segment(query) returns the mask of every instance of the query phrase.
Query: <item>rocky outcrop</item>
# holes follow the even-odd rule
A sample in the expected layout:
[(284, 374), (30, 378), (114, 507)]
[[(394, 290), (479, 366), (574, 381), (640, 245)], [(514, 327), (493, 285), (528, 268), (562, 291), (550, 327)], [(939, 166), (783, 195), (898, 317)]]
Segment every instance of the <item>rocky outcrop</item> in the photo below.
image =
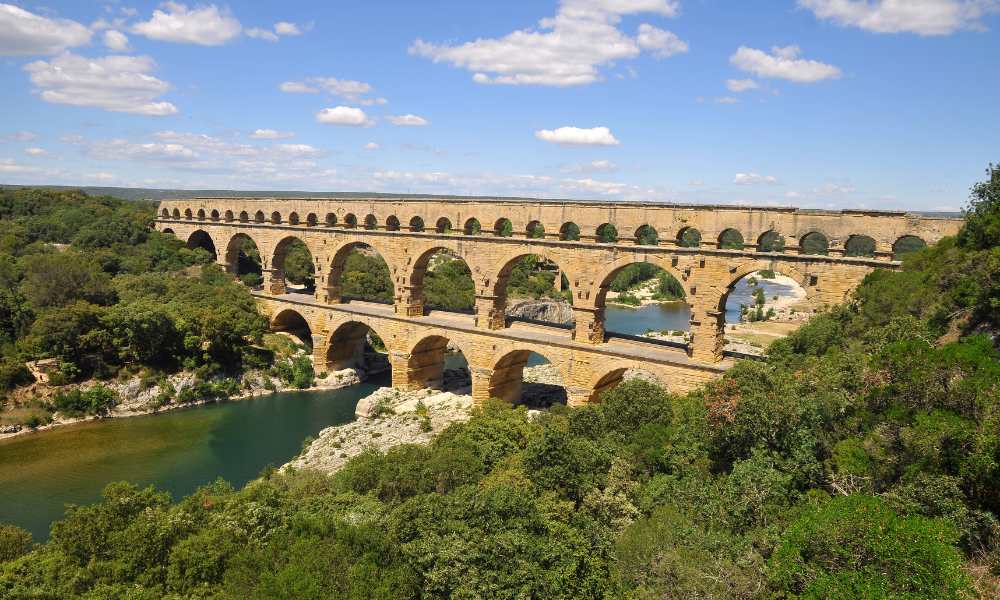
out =
[(505, 313), (509, 316), (528, 319), (545, 321), (564, 324), (570, 324), (573, 320), (573, 312), (570, 304), (560, 300), (518, 300), (510, 303)]
[(473, 401), (470, 395), (426, 389), (413, 392), (404, 392), (390, 388), (381, 388), (360, 401), (356, 411), (359, 417), (355, 422), (324, 429), (302, 454), (282, 468), (309, 468), (328, 473), (336, 472), (350, 459), (370, 449), (384, 451), (399, 444), (426, 444), (439, 432), (450, 424), (469, 419)]

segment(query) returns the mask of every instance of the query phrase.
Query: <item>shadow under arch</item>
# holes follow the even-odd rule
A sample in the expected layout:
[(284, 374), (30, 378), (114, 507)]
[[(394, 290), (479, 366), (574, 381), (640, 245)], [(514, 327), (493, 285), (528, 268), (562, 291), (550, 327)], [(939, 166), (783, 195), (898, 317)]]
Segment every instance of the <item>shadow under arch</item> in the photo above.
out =
[(369, 242), (353, 240), (345, 242), (335, 252), (331, 261), (325, 289), (326, 298), (328, 303), (334, 304), (357, 300), (391, 304), (394, 298), (393, 269), (386, 259), (387, 255)]
[(277, 285), (286, 287), (290, 283), (303, 288), (295, 291), (312, 294), (315, 290), (315, 262), (314, 255), (305, 240), (295, 235), (288, 235), (280, 240), (276, 246), (270, 261), (272, 286)]
[[(533, 406), (550, 406), (554, 404), (567, 402), (567, 393), (565, 387), (565, 377), (561, 370), (542, 354), (528, 349), (518, 349), (506, 353), (495, 362), (490, 375), (487, 388), (489, 397), (496, 398), (515, 404), (527, 404)], [(545, 364), (553, 365), (548, 369), (554, 370), (554, 379), (558, 383), (545, 383), (538, 381), (525, 381), (525, 368), (531, 366), (540, 366)]]
[(193, 232), (188, 238), (186, 242), (187, 248), (192, 249), (200, 248), (205, 250), (213, 256), (213, 260), (218, 260), (218, 255), (215, 243), (210, 234), (203, 230), (200, 229)]
[(227, 243), (225, 259), (226, 271), (238, 277), (245, 284), (253, 288), (258, 287), (262, 282), (262, 261), (258, 244), (250, 235), (242, 232), (234, 234)]
[(272, 332), (279, 333), (286, 333), (292, 336), (296, 339), (311, 352), (313, 347), (312, 329), (307, 319), (295, 309), (285, 308), (274, 315), (270, 322), (270, 328)]
[(326, 373), (352, 368), (362, 371), (362, 379), (368, 376), (388, 371), (390, 367), (383, 338), (379, 333), (368, 324), (361, 321), (351, 320), (339, 324), (330, 334), (328, 345), (324, 358)]
[(471, 378), (466, 354), (457, 341), (448, 336), (443, 332), (433, 332), (422, 337), (409, 349), (406, 370), (406, 386), (411, 389), (431, 388), (462, 393), (471, 393)]
[(475, 306), (475, 286), (470, 265), (454, 248), (437, 245), (423, 251), (414, 262), (408, 278), (410, 289), (410, 303), (421, 303), (425, 310), (439, 310), (472, 314)]

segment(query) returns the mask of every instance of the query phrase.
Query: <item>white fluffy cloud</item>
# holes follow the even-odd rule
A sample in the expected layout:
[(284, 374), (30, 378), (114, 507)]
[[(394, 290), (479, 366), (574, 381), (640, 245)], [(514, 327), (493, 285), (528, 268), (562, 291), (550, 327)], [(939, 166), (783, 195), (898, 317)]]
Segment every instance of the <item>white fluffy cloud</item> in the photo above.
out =
[(343, 80), (331, 77), (312, 77), (302, 81), (287, 81), (280, 84), (279, 89), (287, 93), (317, 93), (324, 91), (332, 95), (337, 96), (349, 101), (367, 106), (375, 104), (382, 105), (387, 104), (387, 99), (379, 97), (375, 98), (367, 96), (375, 90), (369, 83), (353, 80)]
[(46, 150), (42, 148), (38, 147), (29, 147), (24, 150), (26, 155), (33, 156), (45, 156), (48, 154)]
[(344, 126), (369, 126), (374, 124), (361, 109), (353, 107), (341, 106), (323, 109), (315, 115), (316, 121), (320, 123)]
[(103, 44), (109, 49), (116, 52), (125, 52), (129, 50), (129, 41), (127, 36), (119, 31), (113, 29), (109, 29), (103, 33)]
[(419, 116), (411, 114), (404, 114), (406, 115), (390, 116), (386, 118), (393, 124), (399, 126), (425, 126), (429, 124), (427, 120)]
[(658, 58), (666, 58), (674, 55), (688, 52), (689, 48), (688, 44), (682, 40), (675, 34), (669, 31), (663, 30), (648, 24), (642, 23), (639, 27), (637, 41), (640, 48), (652, 51), (654, 56)]
[(270, 30), (257, 27), (245, 29), (245, 34), (249, 37), (256, 39), (260, 39), (271, 42), (275, 42), (279, 41), (278, 35)]
[(774, 185), (778, 183), (778, 179), (776, 177), (768, 175), (758, 175), (760, 174), (749, 172), (751, 173), (737, 173), (734, 178), (734, 183), (740, 185)]
[(607, 127), (582, 128), (567, 126), (551, 130), (539, 130), (535, 132), (535, 137), (540, 140), (563, 145), (590, 145), (609, 146), (620, 145), (618, 141)]
[(38, 135), (29, 131), (17, 131), (0, 137), (3, 141), (13, 141), (22, 142), (31, 141), (38, 138)]
[(926, 36), (947, 35), (961, 29), (982, 29), (981, 18), (987, 13), (1000, 11), (1000, 4), (994, 0), (799, 0), (798, 4), (814, 13), (817, 18), (833, 21), (841, 25), (857, 27), (869, 31), (881, 33), (893, 33), (908, 32)]
[(48, 61), (38, 60), (23, 67), (29, 73), (31, 80), (41, 91), (41, 98), (47, 102), (100, 108), (115, 112), (124, 112), (155, 116), (175, 114), (178, 110), (172, 103), (155, 100), (170, 89), (169, 84), (151, 75), (156, 63), (151, 58), (144, 56), (109, 56), (101, 58), (86, 58), (66, 52)]
[(186, 43), (210, 46), (222, 45), (238, 36), (242, 30), (240, 22), (226, 11), (220, 9), (214, 5), (200, 6), (190, 10), (186, 5), (174, 2), (166, 2), (161, 5), (161, 9), (154, 10), (152, 18), (148, 21), (136, 23), (132, 27), (133, 32), (155, 40), (180, 43)]
[(729, 91), (736, 93), (740, 93), (751, 90), (758, 89), (759, 85), (752, 79), (728, 79), (726, 82), (726, 86)]
[(37, 55), (56, 54), (72, 47), (89, 43), (92, 33), (88, 28), (74, 21), (65, 19), (52, 19), (40, 16), (10, 4), (0, 4), (0, 56)]
[(377, 150), (380, 148), (379, 144), (378, 144), (374, 142), (368, 142), (364, 147), (365, 150), (374, 151), (372, 150)]
[(18, 163), (12, 159), (0, 159), (0, 173), (9, 174), (14, 174), (36, 172), (39, 170), (38, 168)]
[(622, 15), (653, 13), (668, 17), (676, 16), (680, 5), (674, 0), (561, 0), (557, 15), (539, 20), (539, 28), (518, 30), (500, 38), (483, 38), (455, 46), (433, 44), (418, 38), (409, 49), (409, 53), (472, 71), (474, 82), (485, 84), (572, 86), (590, 84), (600, 79), (600, 67), (622, 60), (636, 58), (645, 48), (662, 57), (686, 51), (687, 45), (673, 34), (645, 24), (641, 25), (635, 39), (618, 28)]
[(274, 28), (275, 32), (279, 35), (290, 36), (298, 36), (302, 33), (298, 26), (294, 23), (282, 21), (275, 23)]
[(253, 139), (285, 139), (294, 137), (294, 133), (264, 128), (266, 129), (256, 129), (249, 137)]
[(770, 54), (758, 49), (741, 46), (730, 58), (731, 64), (741, 70), (749, 72), (761, 77), (783, 79), (800, 83), (811, 83), (829, 79), (835, 79), (841, 77), (841, 71), (837, 67), (813, 60), (799, 58), (801, 51), (799, 47), (795, 45), (784, 47), (773, 47)]

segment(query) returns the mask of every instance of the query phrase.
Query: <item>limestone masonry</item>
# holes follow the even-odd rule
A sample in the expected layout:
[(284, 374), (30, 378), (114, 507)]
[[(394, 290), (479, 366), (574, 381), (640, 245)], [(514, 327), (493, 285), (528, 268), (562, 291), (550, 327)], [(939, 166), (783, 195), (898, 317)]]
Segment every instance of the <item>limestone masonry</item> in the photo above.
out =
[[(251, 238), (261, 254), (265, 287), (257, 295), (277, 330), (305, 320), (312, 335), (317, 369), (338, 370), (358, 362), (369, 328), (387, 344), (394, 387), (409, 390), (428, 386), (441, 378), (448, 342), (460, 347), (470, 365), (473, 398), (519, 398), (524, 365), (530, 352), (542, 354), (561, 370), (571, 405), (594, 400), (601, 391), (616, 386), (627, 369), (647, 370), (673, 391), (684, 392), (718, 375), (733, 363), (723, 352), (724, 303), (730, 290), (747, 273), (770, 269), (792, 277), (806, 290), (808, 303), (815, 309), (842, 302), (871, 270), (899, 268), (897, 252), (957, 233), (962, 220), (880, 211), (824, 211), (783, 208), (517, 200), (414, 198), (204, 198), (162, 201), (156, 227), (216, 253), (218, 262), (234, 273), (242, 239)], [(649, 262), (667, 271), (683, 284), (692, 313), (690, 343), (673, 348), (606, 336), (604, 329), (605, 296), (616, 272), (635, 262)], [(575, 324), (573, 330), (506, 322), (507, 284), (515, 260), (532, 253), (554, 262), (569, 281)], [(425, 311), (421, 286), (431, 256), (444, 248), (467, 262), (476, 286), (475, 315)], [(392, 306), (342, 300), (340, 278), (347, 255), (357, 246), (371, 246), (388, 264), (396, 294)], [(290, 243), (294, 238), (307, 244), (316, 266), (316, 295), (287, 293), (282, 266)]]

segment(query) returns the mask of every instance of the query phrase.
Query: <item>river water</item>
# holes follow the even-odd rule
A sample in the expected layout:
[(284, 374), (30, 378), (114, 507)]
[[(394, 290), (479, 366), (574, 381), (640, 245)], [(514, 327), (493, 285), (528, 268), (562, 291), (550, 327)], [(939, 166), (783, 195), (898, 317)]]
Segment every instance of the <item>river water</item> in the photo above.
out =
[[(296, 455), (307, 437), (316, 435), (325, 427), (352, 421), (357, 401), (388, 381), (379, 380), (336, 391), (287, 392), (240, 401), (196, 407), (155, 415), (90, 422), (0, 441), (0, 522), (9, 522), (30, 530), (38, 542), (47, 539), (50, 523), (62, 517), (65, 503), (85, 504), (97, 501), (104, 486), (110, 482), (126, 480), (142, 485), (152, 484), (171, 493), (176, 500), (220, 477), (238, 488), (258, 475), (266, 465), (281, 465)], [(606, 309), (607, 331), (640, 336), (650, 330), (687, 330), (691, 312), (685, 303), (651, 304), (634, 309), (611, 306)], [(750, 298), (749, 291), (736, 289), (727, 311), (727, 322), (739, 318), (739, 298)], [(449, 357), (449, 368), (463, 367), (464, 359), (459, 355)], [(547, 362), (542, 356), (532, 355), (529, 366)]]
[(38, 542), (47, 539), (50, 523), (62, 517), (65, 503), (85, 504), (97, 501), (105, 484), (125, 480), (142, 485), (154, 484), (179, 499), (199, 487), (220, 477), (239, 488), (255, 477), (268, 465), (280, 466), (298, 454), (306, 437), (315, 436), (325, 427), (352, 421), (357, 401), (387, 381), (377, 381), (331, 391), (285, 392), (251, 399), (182, 409), (156, 415), (94, 421), (0, 441), (0, 522), (12, 523), (30, 530)]

